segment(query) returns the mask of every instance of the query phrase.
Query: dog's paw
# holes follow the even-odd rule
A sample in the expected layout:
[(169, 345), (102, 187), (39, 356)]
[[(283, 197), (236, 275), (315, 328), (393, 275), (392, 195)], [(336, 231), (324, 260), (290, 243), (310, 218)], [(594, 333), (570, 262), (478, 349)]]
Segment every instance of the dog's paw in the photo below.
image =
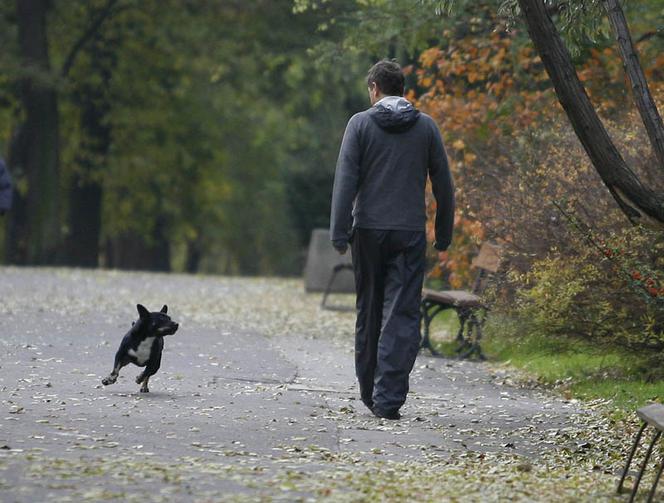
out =
[(140, 384), (144, 381), (143, 372), (136, 377), (135, 382), (138, 384)]
[(116, 378), (110, 376), (103, 379), (102, 380), (102, 384), (106, 386), (112, 384), (113, 384), (116, 382)]
[(149, 393), (149, 389), (146, 387), (141, 387), (140, 390), (141, 393)]

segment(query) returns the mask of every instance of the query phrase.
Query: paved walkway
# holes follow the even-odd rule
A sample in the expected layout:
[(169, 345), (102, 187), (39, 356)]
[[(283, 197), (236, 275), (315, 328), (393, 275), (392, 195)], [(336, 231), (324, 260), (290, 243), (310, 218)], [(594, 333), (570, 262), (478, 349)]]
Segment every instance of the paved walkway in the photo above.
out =
[[(306, 323), (245, 305), (236, 309), (220, 307), (218, 316), (211, 310), (232, 301), (246, 304), (267, 286), (256, 280), (96, 272), (0, 268), (0, 346), (4, 354), (0, 368), (0, 501), (31, 501), (96, 499), (213, 500), (223, 496), (292, 499), (292, 488), (274, 482), (275, 473), (326, 471), (328, 462), (396, 461), (403, 462), (439, 461), (461, 451), (517, 453), (536, 460), (582, 410), (579, 405), (539, 392), (511, 387), (504, 372), (491, 371), (486, 365), (419, 356), (402, 420), (394, 422), (375, 419), (356, 397), (350, 335), (326, 337), (306, 329)], [(151, 394), (140, 394), (134, 380), (140, 369), (125, 366), (117, 383), (104, 388), (99, 382), (110, 370), (119, 341), (137, 315), (134, 306), (138, 301), (157, 311), (166, 302), (173, 319), (182, 323), (177, 334), (166, 339), (161, 371), (150, 380)], [(337, 313), (321, 322), (333, 328), (335, 318), (345, 331), (352, 325), (352, 315)], [(317, 297), (301, 308), (316, 322)], [(291, 284), (277, 294), (304, 296)], [(277, 324), (268, 336), (260, 327)], [(252, 323), (263, 316), (273, 318)]]

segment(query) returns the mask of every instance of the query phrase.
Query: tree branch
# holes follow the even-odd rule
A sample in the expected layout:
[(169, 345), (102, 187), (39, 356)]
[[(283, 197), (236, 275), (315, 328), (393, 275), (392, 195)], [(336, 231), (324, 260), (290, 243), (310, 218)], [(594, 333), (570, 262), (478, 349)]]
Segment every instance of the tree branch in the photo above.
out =
[(634, 100), (647, 132), (652, 147), (661, 169), (664, 170), (664, 125), (651, 93), (630, 34), (626, 19), (619, 0), (604, 0), (604, 4), (618, 44), (625, 71), (630, 81)]
[(107, 0), (105, 7), (101, 9), (88, 28), (74, 44), (66, 57), (60, 73), (62, 77), (66, 77), (74, 63), (76, 58), (85, 45), (99, 29), (105, 20), (113, 14), (113, 9), (118, 0)]
[(554, 86), (558, 99), (566, 113), (577, 135), (596, 170), (623, 212), (632, 223), (647, 223), (661, 228), (664, 224), (664, 197), (645, 186), (641, 182), (622, 157), (607, 132), (578, 77), (570, 55), (553, 22), (548, 14), (543, 0), (518, 0), (532, 41)]
[(660, 29), (656, 30), (649, 31), (644, 33), (636, 39), (635, 44), (636, 45), (638, 45), (643, 42), (650, 39), (651, 38), (656, 36), (660, 37), (664, 37), (664, 30)]
[(569, 7), (567, 3), (568, 2), (563, 1), (562, 2), (558, 2), (553, 4), (547, 4), (546, 9), (547, 7), (547, 13), (551, 16), (557, 15), (558, 14)]

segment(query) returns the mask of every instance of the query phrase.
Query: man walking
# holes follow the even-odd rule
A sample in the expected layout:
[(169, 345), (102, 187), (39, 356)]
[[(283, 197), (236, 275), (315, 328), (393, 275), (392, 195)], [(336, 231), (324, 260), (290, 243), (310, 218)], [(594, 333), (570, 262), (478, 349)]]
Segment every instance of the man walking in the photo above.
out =
[(351, 242), (357, 297), (355, 364), (362, 402), (378, 417), (397, 420), (409, 388), (409, 376), (419, 349), (420, 304), (425, 265), (426, 237), (425, 188), (428, 174), (437, 204), (435, 227), (435, 248), (444, 252), (450, 244), (454, 217), (454, 189), (440, 132), (431, 117), (418, 111), (403, 97), (404, 75), (398, 63), (384, 60), (375, 64), (368, 73), (367, 82), (372, 107), (353, 116), (347, 124), (338, 158), (333, 189), (330, 234), (335, 249), (343, 254)]

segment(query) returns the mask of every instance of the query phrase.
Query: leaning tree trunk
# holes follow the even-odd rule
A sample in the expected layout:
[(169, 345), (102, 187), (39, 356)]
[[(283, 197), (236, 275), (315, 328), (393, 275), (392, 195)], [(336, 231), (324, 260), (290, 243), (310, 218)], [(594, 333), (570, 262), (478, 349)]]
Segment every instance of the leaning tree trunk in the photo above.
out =
[(592, 163), (596, 170), (623, 212), (632, 223), (645, 223), (654, 224), (660, 227), (664, 225), (664, 197), (644, 186), (622, 157), (606, 131), (579, 79), (569, 53), (546, 9), (543, 0), (518, 0), (527, 25), (530, 37), (554, 86), (557, 96)]
[[(12, 260), (19, 263), (46, 264), (55, 262), (60, 240), (59, 199), (59, 174), (58, 170), (59, 152), (57, 95), (51, 79), (46, 30), (46, 17), (50, 0), (16, 0), (19, 47), (23, 73), (19, 88), (24, 117), (24, 121), (18, 129), (18, 138), (12, 145), (11, 157), (19, 166), (11, 166), (15, 172), (23, 175), (27, 185), (24, 207), (24, 222), (13, 221), (11, 227), (16, 230), (11, 239), (16, 239), (17, 248), (13, 249), (10, 243), (9, 255)], [(21, 217), (21, 211), (12, 217)]]
[(625, 71), (630, 81), (635, 102), (645, 127), (658, 162), (660, 169), (664, 171), (664, 125), (651, 93), (630, 34), (626, 19), (619, 0), (603, 0), (618, 44)]

